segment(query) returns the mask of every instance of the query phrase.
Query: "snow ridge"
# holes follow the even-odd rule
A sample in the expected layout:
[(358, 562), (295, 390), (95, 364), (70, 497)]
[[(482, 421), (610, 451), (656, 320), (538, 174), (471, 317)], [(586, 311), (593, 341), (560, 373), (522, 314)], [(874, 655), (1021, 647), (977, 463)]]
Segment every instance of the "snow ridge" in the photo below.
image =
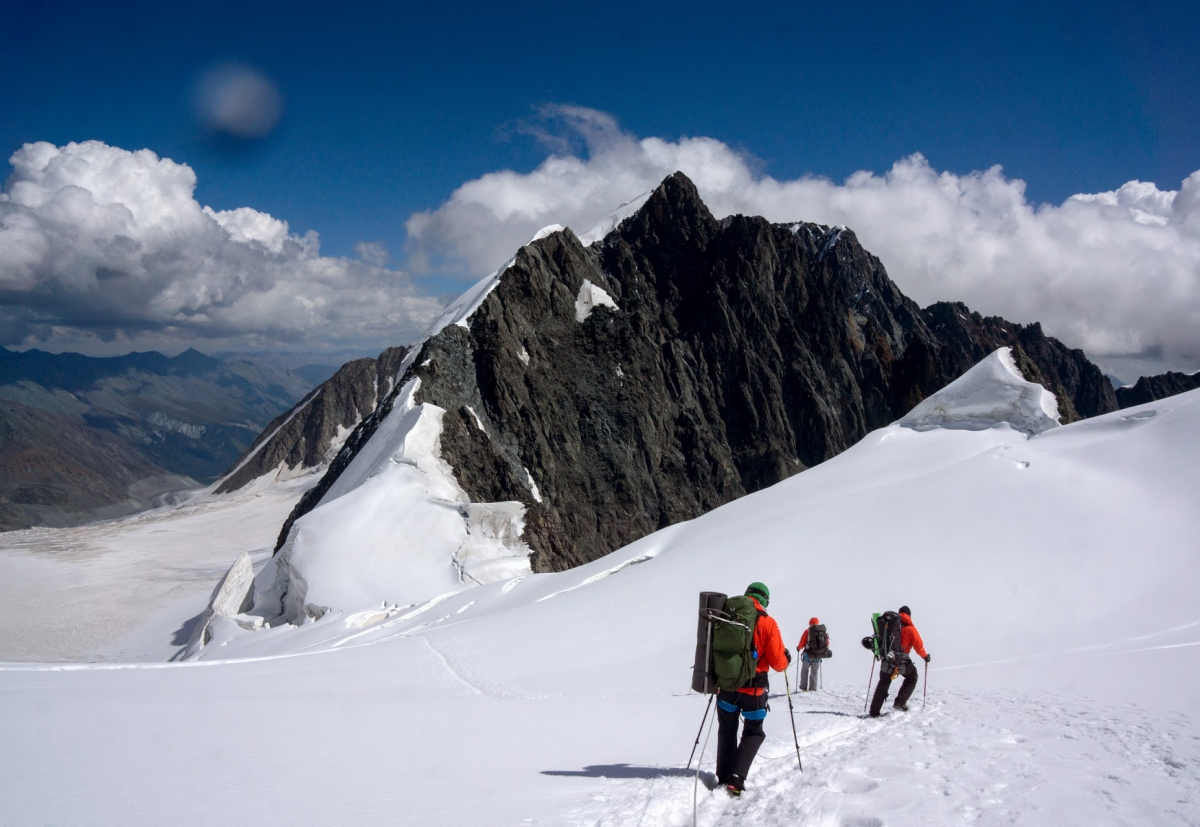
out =
[(1031, 436), (1059, 426), (1059, 413), (1056, 398), (1041, 385), (1027, 381), (1021, 374), (1012, 356), (1011, 348), (1004, 347), (995, 351), (953, 382), (920, 403), (898, 421), (899, 425), (918, 431), (928, 431), (937, 428), (969, 430), (984, 430), (1004, 424)]
[(349, 612), (384, 601), (401, 605), (425, 600), (430, 594), (451, 593), (471, 585), (504, 580), (530, 571), (529, 549), (521, 539), (525, 510), (521, 503), (471, 503), (439, 451), (443, 408), (415, 401), (421, 380), (407, 381), (387, 418), (314, 509), (296, 522), (284, 546), (259, 577), (264, 592), (254, 610), (270, 619), (296, 620), (324, 615), (331, 607)]
[(598, 222), (586, 232), (578, 237), (584, 247), (588, 247), (601, 240), (616, 229), (623, 221), (637, 213), (649, 198), (652, 193), (647, 191), (626, 202)]

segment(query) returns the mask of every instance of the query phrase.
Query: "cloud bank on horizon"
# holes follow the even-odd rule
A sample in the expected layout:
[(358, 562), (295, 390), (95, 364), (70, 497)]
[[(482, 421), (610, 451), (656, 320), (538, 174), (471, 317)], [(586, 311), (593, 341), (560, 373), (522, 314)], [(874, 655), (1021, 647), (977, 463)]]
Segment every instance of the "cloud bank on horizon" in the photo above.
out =
[(364, 245), (362, 260), (320, 255), (317, 233), (293, 234), (286, 222), (248, 207), (218, 212), (195, 201), (196, 176), (192, 169), (143, 149), (133, 153), (95, 140), (58, 147), (46, 142), (26, 144), (9, 159), (14, 171), (0, 194), (0, 344), (9, 346), (45, 342), (118, 342), (134, 347), (183, 345), (205, 340), (214, 345), (261, 350), (303, 342), (307, 348), (369, 348), (408, 342), (422, 331), (440, 307), (439, 300), (418, 295), (406, 274), (385, 268), (386, 253), (376, 245)]
[[(782, 181), (757, 172), (754, 160), (713, 138), (638, 138), (622, 130), (612, 115), (579, 107), (549, 107), (528, 131), (548, 146), (549, 156), (532, 172), (496, 171), (462, 184), (440, 207), (410, 216), (408, 264), (476, 277), (492, 271), (543, 226), (558, 222), (582, 233), (622, 203), (652, 188), (677, 169), (691, 177), (715, 215), (756, 214), (781, 222), (801, 220), (850, 226), (907, 294), (920, 303), (959, 299), (978, 311), (1022, 322), (1041, 321), (1047, 330), (1125, 378), (1164, 369), (1200, 369), (1200, 170), (1173, 191), (1133, 180), (1110, 192), (1075, 195), (1058, 205), (1030, 205), (1023, 181), (1007, 178), (999, 167), (963, 175), (935, 170), (920, 153), (898, 160), (887, 173), (857, 172), (840, 184), (816, 176)], [(316, 233), (294, 234), (285, 221), (248, 207), (217, 211), (196, 202), (194, 170), (146, 150), (133, 152), (89, 140), (60, 147), (45, 143), (26, 144), (9, 159), (14, 171), (0, 193), (0, 346), (37, 345), (83, 350), (178, 349), (191, 344), (244, 351), (286, 349), (365, 351), (413, 341), (440, 309), (440, 300), (420, 294), (405, 271), (390, 268), (387, 247), (365, 240), (355, 247), (356, 258), (322, 256)]]
[(611, 115), (579, 107), (552, 107), (543, 113), (559, 129), (540, 132), (552, 154), (532, 172), (495, 171), (461, 185), (441, 207), (412, 216), (407, 225), (416, 261), (448, 262), (480, 275), (493, 269), (543, 226), (557, 222), (582, 233), (618, 205), (650, 189), (677, 169), (688, 174), (717, 218), (736, 213), (764, 216), (775, 222), (803, 221), (850, 226), (867, 249), (878, 256), (904, 292), (923, 305), (939, 300), (958, 300), (983, 313), (1021, 322), (1042, 321), (1045, 330), (1103, 363), (1165, 366), (1195, 370), (1200, 367), (1200, 170), (1186, 178), (1178, 191), (1161, 190), (1153, 183), (1131, 181), (1110, 192), (1074, 195), (1058, 206), (1028, 203), (1023, 180), (1007, 178), (999, 166), (963, 175), (936, 171), (920, 153), (898, 160), (887, 173), (857, 172), (840, 185), (818, 176), (782, 181), (756, 172), (753, 160), (713, 138), (638, 138), (622, 130)]

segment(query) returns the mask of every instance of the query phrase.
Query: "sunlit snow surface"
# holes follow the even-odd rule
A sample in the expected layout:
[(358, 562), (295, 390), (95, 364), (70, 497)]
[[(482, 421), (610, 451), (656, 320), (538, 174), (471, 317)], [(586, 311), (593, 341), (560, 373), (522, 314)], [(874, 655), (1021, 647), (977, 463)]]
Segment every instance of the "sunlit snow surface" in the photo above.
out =
[[(835, 459), (764, 491), (650, 536), (579, 570), (521, 577), (362, 616), (363, 607), (257, 633), (226, 628), (197, 663), (153, 666), (14, 665), (0, 670), (0, 737), (6, 745), (0, 799), (11, 823), (132, 824), (691, 824), (693, 776), (683, 772), (705, 701), (688, 691), (698, 590), (739, 591), (754, 579), (772, 588), (771, 610), (792, 647), (813, 614), (828, 625), (835, 655), (824, 670), (826, 691), (797, 698), (795, 715), (806, 771), (797, 773), (785, 698), (773, 699), (766, 742), (741, 801), (699, 786), (697, 823), (849, 825), (986, 824), (1200, 824), (1200, 730), (1187, 715), (1200, 697), (1200, 627), (1195, 608), (1200, 528), (1200, 391), (1028, 436), (1005, 425), (980, 430), (883, 428)], [(871, 659), (856, 641), (868, 631), (869, 614), (908, 603), (933, 656), (927, 709), (876, 721), (859, 720)]]

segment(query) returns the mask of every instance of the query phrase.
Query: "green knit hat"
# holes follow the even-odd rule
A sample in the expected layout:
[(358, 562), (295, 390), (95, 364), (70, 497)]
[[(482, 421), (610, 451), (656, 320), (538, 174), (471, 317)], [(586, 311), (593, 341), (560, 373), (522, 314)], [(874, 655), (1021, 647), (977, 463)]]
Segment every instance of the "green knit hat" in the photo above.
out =
[(744, 593), (748, 596), (752, 596), (757, 598), (762, 606), (765, 607), (769, 604), (770, 594), (768, 587), (761, 582), (756, 581), (750, 584)]

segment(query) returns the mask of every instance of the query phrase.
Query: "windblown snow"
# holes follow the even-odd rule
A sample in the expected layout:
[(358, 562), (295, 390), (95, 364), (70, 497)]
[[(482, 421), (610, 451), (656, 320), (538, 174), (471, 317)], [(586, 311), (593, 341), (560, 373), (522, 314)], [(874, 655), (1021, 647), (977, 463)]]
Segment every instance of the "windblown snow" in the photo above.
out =
[(614, 211), (606, 216), (578, 238), (585, 248), (600, 241), (613, 231), (626, 219), (637, 213), (650, 197), (651, 192), (647, 191), (623, 204)]
[[(1031, 392), (1002, 352), (905, 419), (875, 432), (833, 460), (691, 521), (669, 527), (581, 568), (554, 574), (517, 573), (471, 589), (425, 567), (422, 547), (467, 526), (434, 452), (436, 415), (405, 404), (342, 494), (305, 517), (290, 555), (307, 586), (306, 603), (331, 607), (251, 632), (232, 622), (219, 624), (199, 660), (181, 664), (10, 664), (0, 667), (0, 736), (6, 746), (0, 800), (11, 823), (164, 824), (295, 823), (683, 825), (698, 824), (902, 825), (996, 823), (1119, 825), (1200, 823), (1200, 729), (1188, 714), (1200, 696), (1200, 624), (1194, 610), (1200, 528), (1200, 390), (1059, 428), (1045, 398)], [(685, 767), (706, 702), (688, 690), (698, 591), (739, 592), (755, 579), (770, 585), (772, 612), (792, 648), (814, 614), (828, 626), (835, 655), (825, 666), (823, 691), (795, 696), (791, 715), (781, 675), (774, 675), (766, 741), (739, 801), (710, 790), (714, 733), (696, 775)], [(927, 704), (874, 721), (859, 719), (873, 660), (857, 641), (869, 631), (869, 614), (907, 603), (931, 653)], [(369, 549), (377, 536), (406, 549), (389, 575)], [(426, 514), (413, 524), (391, 512), (419, 504)], [(794, 721), (805, 768), (799, 773), (788, 716)], [(501, 514), (499, 534), (516, 525)]]

